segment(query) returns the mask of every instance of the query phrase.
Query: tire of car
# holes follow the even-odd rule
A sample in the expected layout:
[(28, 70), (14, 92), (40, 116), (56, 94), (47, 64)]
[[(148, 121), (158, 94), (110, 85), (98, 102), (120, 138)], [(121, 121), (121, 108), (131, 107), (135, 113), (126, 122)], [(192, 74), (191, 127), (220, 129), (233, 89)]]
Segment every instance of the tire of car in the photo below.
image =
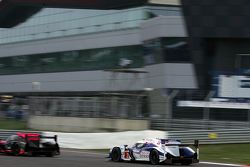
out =
[(154, 149), (150, 151), (149, 158), (150, 162), (152, 165), (156, 165), (159, 164), (159, 160), (160, 162), (159, 158), (159, 154), (157, 150)]
[(50, 152), (46, 153), (46, 157), (53, 157), (55, 154), (54, 150), (53, 152)]
[(27, 156), (33, 156), (33, 153), (30, 149), (28, 144), (26, 144), (25, 147), (25, 151), (27, 154)]
[(32, 151), (28, 150), (30, 151), (27, 151), (27, 156), (32, 157), (36, 156), (35, 155)]
[(121, 151), (119, 147), (115, 147), (112, 149), (111, 156), (111, 160), (115, 162), (120, 162), (121, 160)]
[(191, 159), (190, 161), (187, 161), (181, 162), (181, 165), (187, 165), (185, 166), (190, 165), (192, 164), (192, 163)]
[(13, 143), (11, 146), (11, 150), (12, 154), (16, 156), (19, 155), (20, 151), (20, 145), (19, 147), (18, 143)]

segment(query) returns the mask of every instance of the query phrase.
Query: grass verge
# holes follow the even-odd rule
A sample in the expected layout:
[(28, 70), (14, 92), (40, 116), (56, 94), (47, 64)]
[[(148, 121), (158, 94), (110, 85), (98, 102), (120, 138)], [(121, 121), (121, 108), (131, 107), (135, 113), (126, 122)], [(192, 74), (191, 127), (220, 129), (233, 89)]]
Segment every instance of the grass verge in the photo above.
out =
[(250, 143), (248, 144), (225, 144), (205, 145), (201, 145), (200, 148), (200, 160), (203, 161), (219, 162), (223, 163), (227, 163), (246, 164), (244, 165), (250, 164)]
[(26, 121), (22, 121), (13, 119), (5, 119), (1, 118), (0, 121), (0, 129), (13, 130), (25, 130), (27, 129), (27, 125)]

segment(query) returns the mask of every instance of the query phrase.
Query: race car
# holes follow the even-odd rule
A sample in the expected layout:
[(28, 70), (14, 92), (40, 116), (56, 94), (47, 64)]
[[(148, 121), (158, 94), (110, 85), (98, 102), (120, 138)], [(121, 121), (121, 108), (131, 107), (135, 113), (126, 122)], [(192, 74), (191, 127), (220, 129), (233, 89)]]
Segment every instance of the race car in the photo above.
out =
[(180, 163), (183, 165), (189, 165), (193, 163), (198, 163), (199, 161), (199, 141), (197, 140), (196, 139), (193, 146), (197, 149), (196, 150), (195, 152), (189, 145), (180, 144), (182, 143), (178, 140), (166, 139), (145, 139), (135, 143), (131, 148), (126, 145), (121, 146), (110, 149), (109, 157), (112, 161), (116, 162), (125, 161), (147, 161), (154, 165), (161, 163), (173, 164), (174, 163)]
[(10, 136), (5, 140), (1, 140), (0, 138), (0, 153), (3, 153), (13, 155), (26, 155), (30, 156), (43, 155), (50, 157), (60, 154), (60, 150), (59, 146), (57, 142), (57, 136), (42, 136), (41, 134), (37, 133), (17, 133), (15, 134)]

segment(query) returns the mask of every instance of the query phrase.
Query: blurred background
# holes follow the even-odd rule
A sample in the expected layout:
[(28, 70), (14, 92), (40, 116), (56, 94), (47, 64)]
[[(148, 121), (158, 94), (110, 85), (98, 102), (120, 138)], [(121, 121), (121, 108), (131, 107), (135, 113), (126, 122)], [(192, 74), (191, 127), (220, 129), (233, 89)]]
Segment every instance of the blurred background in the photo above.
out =
[[(38, 130), (76, 132), (88, 132), (138, 130), (146, 129), (176, 131), (193, 130), (245, 129), (250, 127), (250, 57), (248, 25), (244, 25), (244, 32), (235, 29), (235, 27), (243, 27), (239, 22), (232, 22), (236, 16), (231, 11), (237, 9), (229, 3), (222, 1), (225, 8), (217, 9), (218, 5), (206, 4), (202, 1), (193, 8), (193, 1), (183, 0), (182, 4), (177, 0), (150, 2), (140, 7), (121, 10), (92, 10), (44, 8), (38, 12), (25, 22), (13, 28), (0, 28), (0, 115), (2, 122), (8, 120), (17, 120), (23, 123), (21, 128)], [(221, 18), (217, 15), (227, 16), (227, 22)], [(243, 5), (238, 5), (237, 10), (243, 11)], [(244, 17), (240, 18), (244, 23)], [(221, 12), (210, 12), (216, 10)]]

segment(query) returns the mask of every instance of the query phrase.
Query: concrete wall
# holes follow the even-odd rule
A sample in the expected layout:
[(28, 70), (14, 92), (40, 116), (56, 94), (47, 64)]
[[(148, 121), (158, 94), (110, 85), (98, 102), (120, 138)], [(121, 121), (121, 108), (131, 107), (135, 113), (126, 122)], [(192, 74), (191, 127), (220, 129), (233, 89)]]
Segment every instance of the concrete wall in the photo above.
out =
[(146, 65), (146, 69), (149, 73), (147, 75), (147, 81), (146, 83), (147, 87), (158, 89), (161, 88), (197, 88), (197, 84), (196, 81), (194, 68), (192, 64), (190, 63), (161, 63), (163, 64), (158, 64), (147, 66)]
[(74, 132), (90, 132), (111, 131), (117, 131), (138, 130), (144, 130), (149, 129), (149, 121), (147, 120), (135, 120), (119, 119), (115, 119), (93, 118), (86, 118), (64, 117), (60, 117), (40, 116), (31, 116), (28, 121), (28, 127), (32, 129), (46, 131), (53, 131)]
[[(77, 72), (71, 72), (49, 73), (34, 74), (16, 75), (4, 75), (0, 76), (0, 92), (52, 92), (79, 91), (122, 91), (126, 90), (130, 91), (135, 90), (143, 90), (145, 83), (145, 73), (136, 74), (126, 73), (117, 73), (101, 71), (79, 71)], [(40, 83), (37, 87), (34, 83)]]
[[(192, 64), (186, 63), (162, 63), (164, 64), (159, 64), (147, 66), (143, 69), (138, 70), (145, 70), (149, 73), (130, 74), (132, 73), (117, 73), (101, 71), (89, 71), (54, 73), (35, 74), (15, 75), (6, 75), (0, 76), (0, 92), (52, 92), (75, 91), (125, 91), (144, 90), (144, 88), (152, 88), (156, 89), (163, 88), (195, 88), (197, 87), (194, 70)], [(39, 83), (39, 85), (35, 87), (34, 83)]]
[(168, 110), (169, 101), (168, 103), (168, 95), (165, 95), (164, 92), (165, 89), (157, 89), (155, 90), (154, 90), (149, 93), (150, 95), (150, 108), (151, 114), (150, 112), (151, 117), (162, 118), (166, 118), (166, 117), (168, 113), (166, 112), (170, 112)]
[(84, 149), (108, 149), (112, 148), (116, 146), (122, 146), (125, 144), (131, 146), (136, 142), (139, 140), (150, 138), (158, 138), (162, 139), (164, 138), (168, 138), (168, 133), (164, 131), (145, 130), (143, 131), (127, 131), (123, 132), (101, 133), (71, 133), (49, 132), (43, 132), (44, 135), (58, 135), (58, 141), (61, 148), (65, 148)]
[(184, 19), (182, 16), (160, 16), (146, 21), (141, 25), (141, 29), (140, 34), (142, 41), (151, 40), (149, 39), (154, 39), (162, 37), (187, 37), (187, 34), (185, 26)]

